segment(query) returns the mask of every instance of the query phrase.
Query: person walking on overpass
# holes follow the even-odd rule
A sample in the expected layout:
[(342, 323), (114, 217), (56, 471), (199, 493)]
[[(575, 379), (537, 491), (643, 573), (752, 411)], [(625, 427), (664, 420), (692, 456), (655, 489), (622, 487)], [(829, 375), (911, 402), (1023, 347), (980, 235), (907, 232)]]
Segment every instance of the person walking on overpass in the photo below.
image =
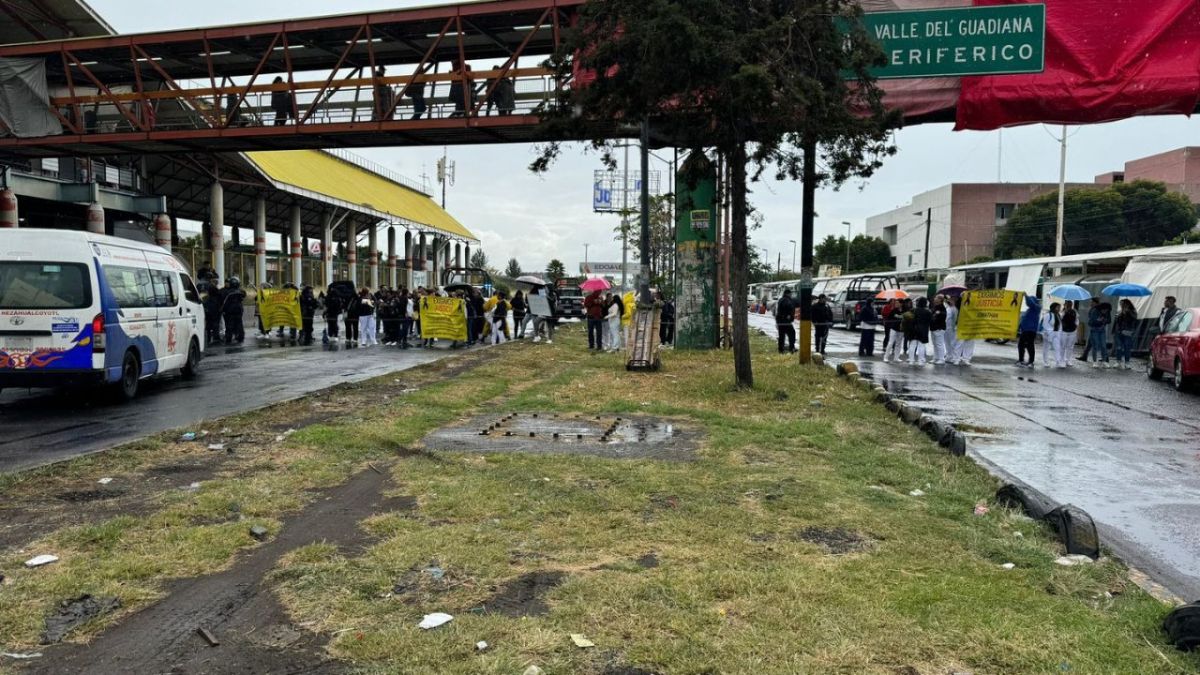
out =
[(1127, 370), (1131, 369), (1131, 356), (1133, 348), (1134, 336), (1138, 322), (1136, 310), (1130, 300), (1123, 298), (1120, 302), (1120, 311), (1114, 323), (1114, 341), (1116, 348), (1116, 364), (1118, 368), (1122, 366)]
[(901, 330), (903, 315), (901, 300), (892, 298), (884, 308), (885, 346), (883, 352), (883, 359), (885, 363), (893, 361), (897, 363), (901, 362), (904, 354), (904, 342)]
[(373, 117), (374, 121), (390, 121), (394, 119), (395, 109), (395, 92), (392, 87), (382, 80), (386, 77), (386, 70), (384, 66), (379, 66), (376, 71), (375, 100), (375, 109)]
[(870, 357), (874, 355), (876, 326), (878, 322), (878, 316), (873, 303), (869, 298), (862, 303), (859, 317), (860, 333), (859, 356), (864, 357)]
[(930, 310), (932, 314), (932, 319), (930, 327), (930, 335), (934, 353), (934, 365), (944, 365), (946, 361), (946, 347), (945, 343), (946, 325), (946, 317), (945, 298), (941, 295), (936, 295)]
[[(1019, 322), (1018, 333), (1019, 331), (1018, 346), (1019, 359), (1016, 367), (1023, 367), (1034, 368), (1036, 338), (1041, 321), (1041, 305), (1037, 298), (1031, 295), (1025, 295), (1026, 309)], [(1027, 353), (1029, 357), (1028, 363), (1024, 360)]]
[[(274, 122), (274, 126), (285, 126), (290, 119), (294, 118), (295, 110), (295, 101), (293, 93), (289, 90), (276, 88), (272, 92), (270, 101), (272, 110), (275, 115)], [(282, 76), (277, 76), (272, 83), (277, 86), (284, 84), (284, 80)]]
[(815, 350), (824, 356), (826, 353), (828, 336), (833, 323), (833, 315), (832, 310), (826, 301), (827, 297), (821, 293), (813, 306), (811, 313), (815, 336)]
[(794, 324), (797, 305), (793, 298), (791, 289), (785, 289), (783, 296), (777, 304), (775, 314), (777, 329), (777, 340), (778, 350), (780, 354), (796, 352), (796, 334)]

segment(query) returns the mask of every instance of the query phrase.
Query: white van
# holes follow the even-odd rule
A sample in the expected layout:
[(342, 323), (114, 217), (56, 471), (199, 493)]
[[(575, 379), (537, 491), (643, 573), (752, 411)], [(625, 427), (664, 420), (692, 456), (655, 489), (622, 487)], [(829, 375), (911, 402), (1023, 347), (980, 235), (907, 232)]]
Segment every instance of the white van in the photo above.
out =
[(177, 370), (187, 377), (195, 377), (204, 348), (203, 309), (199, 292), (183, 264), (163, 248), (134, 241), (79, 231), (32, 229), (0, 229), (0, 387), (45, 387), (102, 383), (113, 385), (121, 397), (132, 400), (142, 379)]

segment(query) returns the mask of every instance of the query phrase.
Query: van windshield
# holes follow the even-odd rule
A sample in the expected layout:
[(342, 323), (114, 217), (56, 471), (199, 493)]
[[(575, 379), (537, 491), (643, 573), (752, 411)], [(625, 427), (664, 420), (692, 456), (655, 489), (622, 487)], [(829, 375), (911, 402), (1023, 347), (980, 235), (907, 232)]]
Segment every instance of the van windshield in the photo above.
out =
[(87, 266), (82, 264), (15, 261), (0, 261), (0, 310), (36, 310), (83, 309), (92, 306), (91, 282)]

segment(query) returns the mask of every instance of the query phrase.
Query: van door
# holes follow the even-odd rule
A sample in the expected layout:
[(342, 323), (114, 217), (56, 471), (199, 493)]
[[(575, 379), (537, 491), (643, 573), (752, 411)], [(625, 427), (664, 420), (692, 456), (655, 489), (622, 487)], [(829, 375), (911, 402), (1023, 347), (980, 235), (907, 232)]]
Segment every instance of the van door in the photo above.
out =
[(0, 370), (40, 372), (61, 371), (89, 371), (93, 369), (91, 327), (99, 304), (94, 292), (91, 272), (88, 265), (81, 262), (8, 260), (0, 262)]
[(157, 312), (156, 333), (156, 345), (160, 361), (160, 372), (181, 368), (186, 357), (187, 342), (181, 342), (181, 333), (184, 329), (184, 312), (178, 291), (176, 275), (163, 270), (149, 269), (155, 297), (155, 305)]
[(133, 253), (125, 251), (120, 259), (106, 258), (101, 267), (109, 290), (115, 303), (116, 323), (107, 325), (107, 353), (110, 365), (119, 364), (128, 350), (136, 350), (141, 361), (141, 376), (146, 377), (160, 372), (157, 300), (149, 270), (144, 261), (139, 266), (133, 259)]

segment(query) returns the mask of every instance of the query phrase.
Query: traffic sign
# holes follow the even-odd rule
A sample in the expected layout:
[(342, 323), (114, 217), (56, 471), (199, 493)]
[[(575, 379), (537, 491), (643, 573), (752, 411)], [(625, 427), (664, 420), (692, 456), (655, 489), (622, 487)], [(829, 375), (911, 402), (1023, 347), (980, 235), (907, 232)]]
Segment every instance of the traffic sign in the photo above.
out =
[(1023, 4), (865, 13), (861, 23), (870, 37), (880, 45), (887, 60), (887, 65), (873, 69), (871, 74), (880, 79), (1035, 73), (1044, 71), (1046, 17), (1044, 4)]

